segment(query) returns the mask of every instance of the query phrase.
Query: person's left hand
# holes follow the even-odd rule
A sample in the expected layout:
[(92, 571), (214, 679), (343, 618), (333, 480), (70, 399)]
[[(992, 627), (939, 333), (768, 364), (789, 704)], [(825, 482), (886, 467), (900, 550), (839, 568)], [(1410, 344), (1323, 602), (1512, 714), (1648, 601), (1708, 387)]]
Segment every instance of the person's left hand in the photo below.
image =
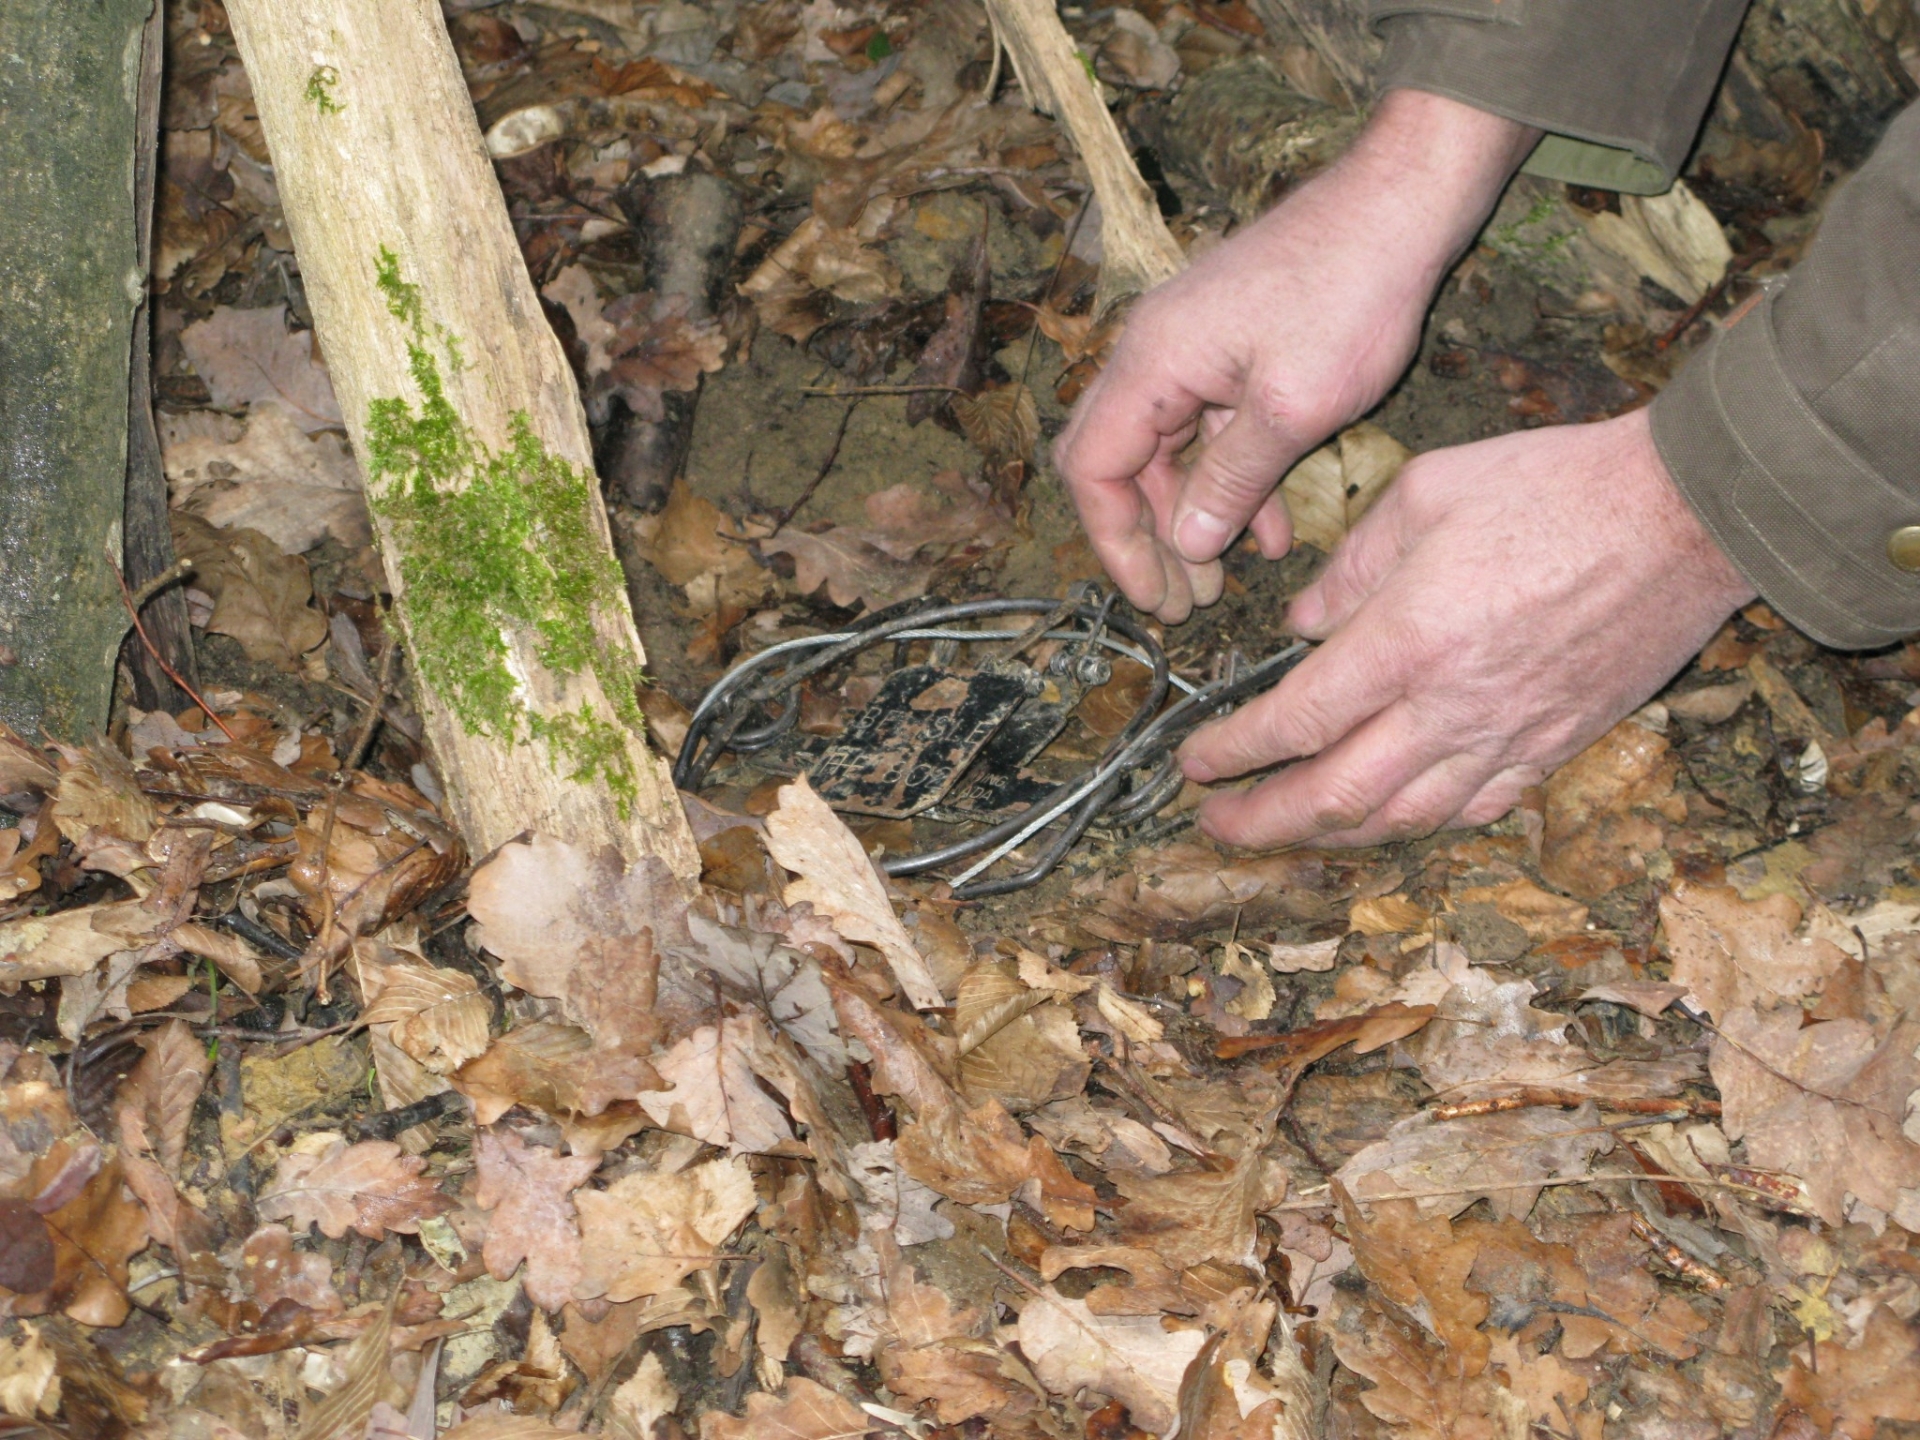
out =
[(1302, 842), (1355, 846), (1498, 819), (1523, 793), (1654, 694), (1755, 591), (1716, 546), (1668, 478), (1643, 411), (1606, 422), (1523, 432), (1421, 456), (1410, 463), (1288, 612), (1291, 629), (1325, 642), (1271, 691), (1192, 735), (1180, 751), (1188, 778), (1204, 782), (1301, 760), (1249, 789), (1212, 796), (1201, 809), (1200, 828), (1221, 840), (1255, 848)]

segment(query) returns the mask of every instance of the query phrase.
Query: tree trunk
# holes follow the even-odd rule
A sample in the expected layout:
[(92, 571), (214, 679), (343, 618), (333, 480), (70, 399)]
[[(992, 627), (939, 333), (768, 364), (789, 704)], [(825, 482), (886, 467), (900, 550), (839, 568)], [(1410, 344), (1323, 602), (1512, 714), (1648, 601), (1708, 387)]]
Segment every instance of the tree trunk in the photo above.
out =
[(128, 365), (134, 310), (144, 288), (136, 249), (133, 169), (141, 35), (153, 0), (98, 0), (89, 4), (0, 1), (0, 208), (0, 719), (23, 733), (79, 737), (106, 725), (115, 656), (127, 624), (113, 573), (121, 548), (128, 413)]
[(456, 819), (479, 854), (526, 830), (661, 859), (686, 880), (698, 874), (698, 855), (663, 764), (646, 748), (634, 690), (644, 659), (609, 538), (578, 392), (526, 270), (435, 0), (228, 0), (228, 11), (254, 93), (317, 328), (367, 486), (376, 532), (410, 654), (428, 734)]

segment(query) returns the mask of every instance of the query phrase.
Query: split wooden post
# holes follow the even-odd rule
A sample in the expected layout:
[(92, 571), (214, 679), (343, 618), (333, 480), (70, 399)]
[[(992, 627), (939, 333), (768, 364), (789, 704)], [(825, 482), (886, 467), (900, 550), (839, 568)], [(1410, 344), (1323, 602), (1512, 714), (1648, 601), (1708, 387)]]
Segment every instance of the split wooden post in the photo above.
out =
[(382, 555), (410, 652), (429, 741), (469, 847), (483, 854), (524, 830), (664, 860), (684, 880), (698, 875), (698, 854), (665, 767), (646, 747), (633, 689), (645, 660), (613, 553), (577, 388), (527, 272), (436, 0), (229, 0), (228, 10), (257, 104), (319, 337), (364, 477)]

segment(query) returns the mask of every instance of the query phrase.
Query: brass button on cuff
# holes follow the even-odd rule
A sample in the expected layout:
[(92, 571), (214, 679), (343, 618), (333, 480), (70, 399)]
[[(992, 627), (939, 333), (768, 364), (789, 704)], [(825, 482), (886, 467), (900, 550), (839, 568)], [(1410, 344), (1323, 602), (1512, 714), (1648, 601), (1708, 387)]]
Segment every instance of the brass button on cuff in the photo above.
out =
[(1920, 525), (1908, 525), (1893, 531), (1887, 539), (1887, 554), (1892, 564), (1900, 570), (1911, 573), (1920, 573)]

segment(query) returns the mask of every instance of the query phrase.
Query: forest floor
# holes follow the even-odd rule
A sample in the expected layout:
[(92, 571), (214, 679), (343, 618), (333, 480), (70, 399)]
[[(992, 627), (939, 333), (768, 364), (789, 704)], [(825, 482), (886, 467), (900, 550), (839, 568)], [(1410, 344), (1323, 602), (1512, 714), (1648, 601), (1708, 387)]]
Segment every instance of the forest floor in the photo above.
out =
[[(1920, 1435), (1920, 648), (1840, 656), (1749, 606), (1670, 687), (1495, 825), (1362, 852), (1225, 853), (1182, 825), (1196, 789), (1135, 831), (1096, 832), (1035, 888), (964, 902), (942, 878), (883, 881), (867, 859), (950, 838), (936, 822), (836, 815), (778, 768), (725, 760), (690, 806), (706, 867), (701, 893), (541, 836), (469, 857), (449, 828), (385, 620), (384, 582), (245, 74), (217, 0), (171, 2), (156, 282), (156, 397), (207, 707), (172, 715), (120, 705), (106, 737), (1, 744), (0, 1033), (0, 1435), (268, 1437), (1082, 1437), (1670, 1440)], [(1045, 450), (1118, 332), (1089, 313), (1102, 255), (1070, 143), (998, 67), (974, 4), (571, 1), (446, 7), (530, 270), (580, 375), (650, 668), (650, 733), (671, 754), (703, 693), (738, 659), (912, 598), (1055, 597), (1099, 576)], [(1382, 406), (1288, 478), (1303, 545), (1277, 565), (1235, 549), (1223, 603), (1156, 637), (1191, 683), (1282, 648), (1282, 608), (1408, 454), (1531, 425), (1595, 419), (1641, 405), (1762, 280), (1789, 267), (1870, 136), (1822, 134), (1746, 41), (1687, 178), (1666, 208), (1522, 178), (1442, 292), (1416, 363)], [(1149, 0), (1130, 10), (1063, 11), (1188, 250), (1213, 243), (1331, 155), (1354, 121), (1335, 67), (1271, 5)], [(636, 217), (699, 174), (719, 176), (736, 206), (710, 274), (672, 283)], [(1089, 690), (1047, 759), (1084, 769), (1146, 693), (1139, 665)], [(834, 738), (903, 659), (888, 649), (826, 673), (802, 698), (804, 733)], [(675, 465), (633, 469), (633, 436), (662, 437)], [(1236, 136), (1303, 137), (1286, 169)], [(947, 1003), (907, 1003), (923, 976)]]

